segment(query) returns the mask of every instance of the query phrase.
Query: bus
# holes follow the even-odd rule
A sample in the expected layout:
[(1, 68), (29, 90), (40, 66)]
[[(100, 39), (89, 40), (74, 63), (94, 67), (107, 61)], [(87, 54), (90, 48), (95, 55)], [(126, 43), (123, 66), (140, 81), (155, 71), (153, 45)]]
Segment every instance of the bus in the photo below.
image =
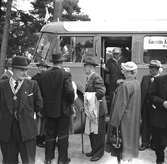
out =
[(51, 54), (54, 52), (59, 52), (61, 51), (66, 60), (64, 63), (65, 66), (70, 68), (72, 75), (73, 79), (77, 84), (80, 91), (82, 92), (85, 81), (85, 76), (83, 72), (83, 61), (84, 55), (88, 53), (94, 55), (99, 63), (99, 67), (97, 69), (98, 73), (102, 73), (101, 65), (106, 62), (108, 57), (106, 51), (115, 47), (121, 47), (123, 54), (127, 59), (135, 62), (139, 66), (139, 71), (137, 77), (140, 81), (143, 75), (148, 73), (148, 65), (151, 60), (155, 59), (160, 60), (163, 65), (164, 69), (164, 74), (166, 71), (165, 67), (167, 63), (167, 21), (118, 21), (107, 23), (98, 23), (83, 21), (85, 22), (77, 21), (71, 22), (55, 22), (49, 23), (43, 26), (41, 30), (39, 40), (35, 50), (33, 63), (37, 63), (44, 62), (51, 65)]
[(64, 67), (69, 67), (72, 75), (73, 80), (77, 85), (78, 92), (81, 97), (84, 91), (85, 81), (86, 78), (83, 71), (83, 60), (85, 55), (89, 53), (90, 54), (97, 58), (99, 65), (97, 68), (97, 72), (101, 74), (105, 82), (105, 79), (102, 68), (102, 64), (106, 63), (108, 58), (107, 51), (111, 50), (115, 47), (120, 47), (125, 58), (128, 60), (134, 61), (138, 66), (138, 70), (137, 79), (141, 80), (142, 76), (148, 73), (148, 65), (151, 60), (155, 59), (160, 60), (163, 65), (164, 69), (163, 73), (166, 73), (167, 59), (167, 21), (111, 21), (110, 23), (106, 22), (88, 22), (75, 21), (71, 22), (52, 22), (47, 24), (42, 27), (40, 34), (39, 40), (36, 47), (34, 55), (33, 63), (38, 63), (43, 62), (51, 66), (51, 54), (54, 52), (61, 52), (66, 60), (64, 63)]

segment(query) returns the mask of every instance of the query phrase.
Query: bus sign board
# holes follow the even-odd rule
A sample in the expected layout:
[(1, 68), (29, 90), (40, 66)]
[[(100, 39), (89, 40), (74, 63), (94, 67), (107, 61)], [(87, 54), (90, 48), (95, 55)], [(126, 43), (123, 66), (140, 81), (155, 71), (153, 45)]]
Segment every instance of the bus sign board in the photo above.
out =
[(159, 36), (151, 36), (147, 37), (144, 37), (144, 49), (146, 50), (153, 49), (157, 49), (166, 50), (167, 48), (167, 37)]

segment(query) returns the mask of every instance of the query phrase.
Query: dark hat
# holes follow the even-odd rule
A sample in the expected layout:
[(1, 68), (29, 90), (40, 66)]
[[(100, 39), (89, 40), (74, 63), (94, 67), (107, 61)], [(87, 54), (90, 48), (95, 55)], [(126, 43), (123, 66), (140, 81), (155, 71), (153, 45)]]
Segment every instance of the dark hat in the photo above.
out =
[(99, 65), (96, 60), (93, 56), (88, 56), (86, 57), (85, 57), (84, 61), (84, 65), (89, 65), (98, 66)]
[(15, 56), (14, 58), (13, 56), (12, 62), (12, 66), (13, 68), (22, 69), (28, 69), (28, 65), (29, 65), (27, 57), (21, 56)]
[(63, 53), (56, 53), (52, 54), (52, 62), (55, 63), (63, 62), (65, 59), (62, 54)]
[(161, 62), (158, 60), (151, 60), (149, 66), (149, 67), (153, 68), (151, 67), (161, 68), (162, 66)]

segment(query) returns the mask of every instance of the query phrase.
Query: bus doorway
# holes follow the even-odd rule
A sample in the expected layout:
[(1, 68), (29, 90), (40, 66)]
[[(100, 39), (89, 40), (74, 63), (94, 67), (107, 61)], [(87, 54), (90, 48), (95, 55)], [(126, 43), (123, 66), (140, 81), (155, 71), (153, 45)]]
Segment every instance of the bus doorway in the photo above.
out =
[(104, 63), (106, 63), (109, 58), (112, 57), (112, 52), (115, 47), (120, 47), (122, 51), (121, 60), (120, 58), (121, 62), (123, 62), (130, 61), (131, 59), (131, 55), (132, 41), (132, 37), (127, 36), (117, 37), (113, 36), (115, 37), (102, 37), (102, 58), (104, 59)]
[(106, 96), (108, 107), (108, 113), (110, 113), (110, 108), (113, 96), (113, 94), (117, 86), (117, 80), (119, 79), (123, 79), (123, 76), (121, 72), (121, 63), (123, 63), (131, 60), (131, 55), (132, 41), (132, 37), (122, 36), (124, 37), (102, 37), (102, 47), (101, 51), (103, 61), (102, 59), (102, 62), (103, 64), (101, 72), (106, 88)]

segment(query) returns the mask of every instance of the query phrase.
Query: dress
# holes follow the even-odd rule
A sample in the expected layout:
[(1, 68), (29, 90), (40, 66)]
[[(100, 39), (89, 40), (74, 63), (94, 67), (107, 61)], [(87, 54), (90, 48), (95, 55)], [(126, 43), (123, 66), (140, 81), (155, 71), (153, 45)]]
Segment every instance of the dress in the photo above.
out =
[(120, 85), (116, 90), (112, 103), (113, 111), (111, 114), (110, 124), (115, 127), (121, 127), (122, 141), (123, 141), (122, 150), (122, 158), (127, 159), (129, 159), (134, 158), (138, 156), (139, 134), (140, 120), (140, 115), (141, 97), (140, 84), (137, 80), (133, 79), (129, 80), (126, 80), (122, 83)]

